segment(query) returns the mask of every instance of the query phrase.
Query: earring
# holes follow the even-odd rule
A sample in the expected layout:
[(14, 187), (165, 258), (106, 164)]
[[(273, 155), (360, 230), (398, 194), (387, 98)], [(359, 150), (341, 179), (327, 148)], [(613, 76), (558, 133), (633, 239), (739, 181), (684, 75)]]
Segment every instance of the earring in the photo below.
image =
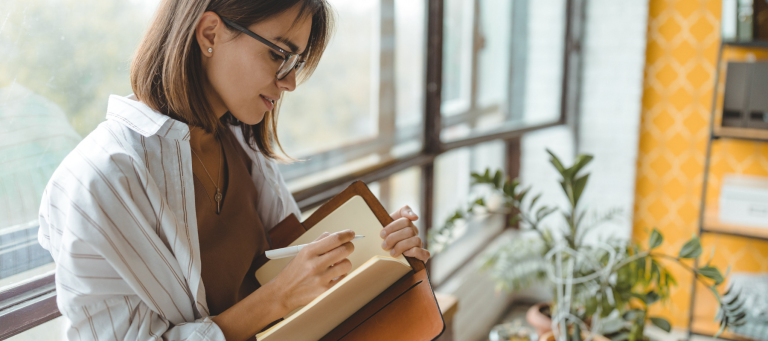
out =
[(209, 53), (212, 53), (213, 51), (213, 49), (209, 47), (208, 50)]

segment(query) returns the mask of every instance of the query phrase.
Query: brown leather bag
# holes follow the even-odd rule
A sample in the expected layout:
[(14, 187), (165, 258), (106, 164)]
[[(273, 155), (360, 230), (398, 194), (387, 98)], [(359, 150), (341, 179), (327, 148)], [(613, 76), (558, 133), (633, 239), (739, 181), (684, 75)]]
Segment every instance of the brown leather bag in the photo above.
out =
[[(376, 341), (405, 340), (424, 341), (437, 339), (444, 331), (445, 325), (430, 283), (425, 264), (419, 260), (411, 257), (406, 257), (412, 270), (370, 302), (322, 338), (321, 341), (356, 340)], [(393, 221), (382, 205), (363, 182), (357, 181), (322, 206), (302, 223), (292, 213), (272, 229), (269, 233), (272, 249), (286, 247), (308, 230), (355, 195), (361, 196), (384, 227)], [(258, 261), (258, 267), (266, 263), (268, 259), (263, 255)]]

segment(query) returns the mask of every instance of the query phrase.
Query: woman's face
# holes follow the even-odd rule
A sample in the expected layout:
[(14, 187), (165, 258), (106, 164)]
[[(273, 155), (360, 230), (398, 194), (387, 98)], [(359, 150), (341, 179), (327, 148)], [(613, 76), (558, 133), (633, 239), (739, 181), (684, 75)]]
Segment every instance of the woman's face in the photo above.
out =
[[(206, 11), (198, 24), (196, 34), (202, 53), (202, 65), (207, 79), (206, 96), (215, 114), (220, 117), (228, 111), (245, 124), (253, 125), (262, 121), (266, 112), (271, 111), (274, 105), (284, 91), (293, 91), (296, 86), (296, 71), (292, 71), (282, 80), (277, 80), (276, 73), (283, 60), (282, 55), (261, 42), (245, 34), (240, 34), (235, 38), (237, 31), (228, 29), (215, 13)], [(252, 25), (248, 29), (287, 51), (300, 54), (306, 50), (311, 29), (311, 17), (306, 17), (296, 21), (299, 10), (298, 5), (284, 12)], [(212, 52), (207, 51), (212, 47)]]

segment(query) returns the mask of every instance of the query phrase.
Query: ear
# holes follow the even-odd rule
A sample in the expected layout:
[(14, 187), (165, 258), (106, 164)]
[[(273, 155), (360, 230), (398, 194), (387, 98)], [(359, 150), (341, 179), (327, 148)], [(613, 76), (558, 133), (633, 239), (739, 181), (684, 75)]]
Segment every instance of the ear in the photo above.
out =
[(211, 57), (214, 52), (209, 52), (209, 48), (213, 48), (215, 50), (216, 44), (221, 42), (221, 38), (223, 34), (224, 25), (223, 23), (217, 14), (211, 11), (208, 11), (203, 14), (198, 23), (195, 30), (196, 39), (204, 56)]

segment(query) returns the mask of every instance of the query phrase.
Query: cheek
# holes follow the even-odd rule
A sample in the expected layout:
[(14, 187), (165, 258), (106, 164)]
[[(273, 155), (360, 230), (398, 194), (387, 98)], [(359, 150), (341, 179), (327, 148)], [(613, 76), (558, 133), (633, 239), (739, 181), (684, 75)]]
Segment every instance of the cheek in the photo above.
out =
[(259, 94), (270, 85), (274, 76), (270, 75), (267, 69), (257, 56), (249, 55), (246, 51), (233, 49), (222, 49), (221, 53), (211, 60), (208, 76), (213, 89), (222, 100), (225, 107), (238, 119), (248, 124), (255, 124), (261, 121), (266, 108)]

